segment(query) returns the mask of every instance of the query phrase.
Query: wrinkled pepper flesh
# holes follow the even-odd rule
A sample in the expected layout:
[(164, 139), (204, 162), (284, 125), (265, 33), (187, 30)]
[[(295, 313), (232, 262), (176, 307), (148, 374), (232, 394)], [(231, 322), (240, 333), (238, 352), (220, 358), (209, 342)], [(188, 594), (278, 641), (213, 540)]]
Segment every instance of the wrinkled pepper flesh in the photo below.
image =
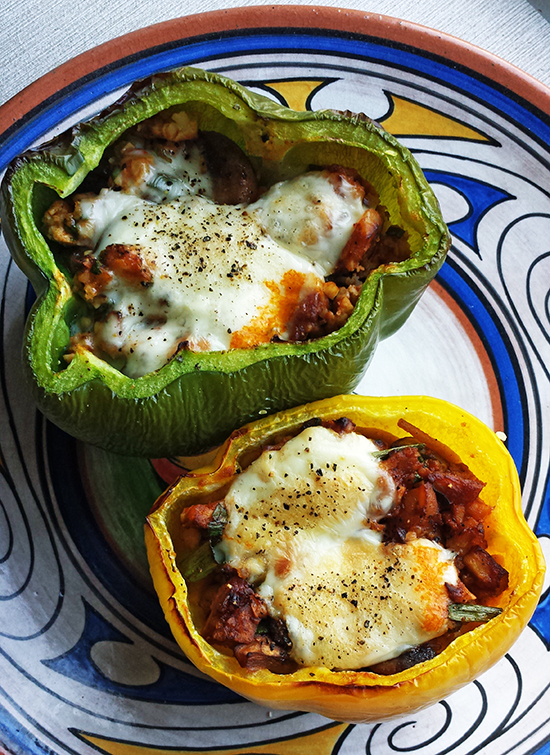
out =
[[(543, 584), (544, 564), (540, 544), (523, 517), (517, 470), (505, 446), (485, 424), (463, 410), (440, 399), (421, 397), (372, 398), (349, 395), (334, 397), (284, 411), (252, 423), (234, 432), (207, 466), (187, 472), (160, 497), (146, 520), (145, 535), (151, 573), (165, 616), (180, 647), (199, 669), (246, 698), (273, 708), (312, 711), (340, 721), (375, 722), (409, 714), (437, 702), (473, 680), (502, 658), (523, 630), (536, 607)], [(460, 580), (449, 591), (450, 631), (430, 644), (411, 649), (394, 660), (357, 669), (287, 662), (288, 636), (278, 619), (266, 632), (265, 610), (254, 588), (254, 578), (245, 583), (212, 546), (229, 525), (224, 503), (258, 460), (285, 446), (287, 440), (320, 425), (345, 433), (348, 424), (365, 437), (376, 439), (382, 450), (374, 453), (392, 468), (394, 477), (403, 482), (403, 459), (417, 457), (421, 461), (394, 511), (372, 526), (385, 529), (383, 549), (427, 542), (418, 538), (438, 538), (446, 531), (447, 546), (459, 554)], [(189, 536), (202, 527), (211, 543), (190, 542)], [(310, 507), (308, 517), (322, 515), (305, 495), (296, 507)], [(211, 620), (224, 600), (229, 611), (217, 625)], [(274, 548), (285, 536), (283, 523), (272, 531)], [(255, 471), (255, 484), (264, 485), (268, 476)], [(335, 511), (348, 505), (349, 497), (334, 501)], [(243, 651), (240, 636), (248, 631), (254, 626)], [(438, 497), (440, 513), (427, 513)], [(244, 508), (243, 519), (254, 518), (252, 508)], [(367, 628), (372, 614), (359, 617)], [(338, 637), (332, 638), (333, 652), (338, 653)], [(314, 590), (324, 590), (327, 585), (312, 582)], [(283, 510), (292, 509), (292, 491)], [(345, 598), (353, 584), (347, 576)], [(390, 569), (401, 568), (395, 560)]]
[[(75, 437), (118, 453), (153, 457), (195, 453), (219, 444), (234, 428), (265, 414), (352, 390), (363, 376), (377, 343), (401, 326), (444, 261), (450, 241), (437, 201), (415, 160), (406, 148), (368, 117), (335, 111), (295, 112), (214, 73), (187, 68), (157, 75), (136, 84), (109, 109), (15, 160), (6, 173), (1, 192), (2, 231), (12, 255), (33, 284), (37, 298), (28, 319), (24, 344), (24, 365), (38, 406), (46, 416)], [(219, 144), (218, 153), (240, 154), (262, 190), (308, 171), (327, 171), (338, 180), (350, 174), (369, 196), (372, 208), (355, 226), (340, 272), (353, 278), (354, 265), (365, 273), (354, 288), (352, 305), (344, 296), (347, 317), (331, 302), (333, 325), (319, 331), (296, 323), (293, 339), (272, 338), (255, 344), (234, 338), (230, 348), (200, 350), (182, 339), (166, 361), (148, 370), (125, 373), (120, 364), (85, 342), (92, 331), (78, 332), (91, 313), (97, 318), (91, 328), (106, 328), (106, 318), (101, 319), (106, 281), (115, 270), (146, 290), (152, 278), (135, 249), (114, 242), (96, 258), (89, 255), (90, 233), (86, 226), (85, 198), (104, 176), (106, 165), (118, 149), (125, 161), (109, 178), (112, 188), (128, 199), (128, 176), (142, 169), (150, 156), (140, 160), (128, 137), (143, 128), (155, 131), (168, 146), (197, 135), (202, 145)], [(223, 178), (218, 201), (233, 204), (246, 200), (246, 180), (242, 193), (223, 192), (241, 181), (240, 159), (218, 169)], [(385, 253), (374, 255), (366, 269), (361, 256), (365, 241), (374, 226)], [(174, 189), (174, 175), (158, 172), (151, 190), (167, 197)], [(331, 276), (322, 292), (326, 300), (339, 302), (339, 283)], [(237, 260), (227, 277), (243, 273)], [(130, 360), (121, 327), (119, 336)], [(165, 165), (178, 163), (167, 156)]]

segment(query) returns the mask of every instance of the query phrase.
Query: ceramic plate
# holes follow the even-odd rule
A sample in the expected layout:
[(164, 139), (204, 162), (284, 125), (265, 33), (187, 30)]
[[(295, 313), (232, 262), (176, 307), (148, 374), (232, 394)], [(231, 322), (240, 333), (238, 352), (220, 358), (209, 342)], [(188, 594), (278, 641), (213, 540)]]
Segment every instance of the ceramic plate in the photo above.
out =
[[(0, 110), (0, 170), (23, 150), (106, 106), (134, 80), (161, 69), (190, 64), (223, 73), (293, 108), (360, 110), (381, 122), (413, 151), (437, 193), (453, 236), (452, 253), (403, 330), (381, 345), (358, 391), (364, 394), (432, 394), (459, 404), (505, 435), (521, 476), (526, 516), (550, 554), (550, 94), (543, 86), (487, 54), (438, 33), (379, 16), (304, 6), (239, 10), (187, 18), (147, 29), (88, 52), (37, 82)], [(172, 640), (151, 588), (142, 537), (143, 516), (177, 470), (171, 462), (122, 459), (78, 443), (45, 421), (36, 411), (21, 380), (20, 347), (30, 292), (0, 239), (1, 298), (0, 581), (0, 741), (12, 752), (129, 755), (208, 754), (321, 755), (400, 752), (465, 754), (550, 753), (550, 601), (547, 588), (529, 627), (506, 657), (479, 680), (421, 714), (380, 725), (341, 725), (315, 715), (270, 711), (247, 702), (193, 670)]]

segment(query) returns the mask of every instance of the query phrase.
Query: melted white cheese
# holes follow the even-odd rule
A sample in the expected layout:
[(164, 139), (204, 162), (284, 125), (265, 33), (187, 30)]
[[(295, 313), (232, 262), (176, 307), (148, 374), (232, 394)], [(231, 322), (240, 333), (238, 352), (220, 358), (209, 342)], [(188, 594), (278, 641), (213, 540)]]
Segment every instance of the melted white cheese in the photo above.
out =
[(448, 629), (447, 613), (449, 600), (444, 582), (456, 583), (456, 571), (453, 565), (453, 554), (428, 540), (420, 539), (404, 544), (380, 544), (352, 538), (337, 544), (305, 536), (290, 547), (289, 560), (292, 566), (286, 574), (278, 575), (276, 567), (271, 566), (257, 592), (268, 601), (273, 615), (284, 617), (294, 646), (293, 654), (298, 663), (339, 669), (359, 669), (397, 656), (406, 650), (441, 634)]
[(191, 141), (174, 150), (168, 155), (157, 154), (153, 151), (143, 151), (149, 159), (142, 163), (144, 170), (135, 181), (128, 180), (124, 191), (104, 189), (97, 196), (84, 194), (79, 197), (79, 203), (83, 219), (93, 231), (91, 242), (92, 248), (96, 248), (100, 238), (109, 226), (140, 204), (137, 200), (144, 199), (154, 203), (170, 202), (181, 197), (198, 195), (212, 198), (212, 179), (207, 171), (203, 156), (197, 144)]
[(456, 584), (458, 577), (451, 552), (423, 538), (403, 544), (382, 544), (380, 533), (371, 525), (391, 509), (395, 493), (393, 481), (372, 454), (377, 446), (359, 434), (340, 435), (321, 426), (305, 430), (277, 451), (266, 451), (234, 481), (224, 503), (228, 510), (228, 522), (219, 548), (228, 563), (253, 584), (266, 601), (272, 616), (285, 619), (293, 646), (292, 655), (299, 664), (339, 669), (359, 669), (400, 655), (405, 650), (444, 633), (448, 628), (448, 597), (445, 583)]
[(278, 244), (295, 253), (304, 256), (319, 266), (325, 276), (332, 272), (349, 237), (352, 229), (364, 213), (363, 194), (359, 186), (344, 179), (337, 189), (324, 172), (310, 172), (293, 179), (276, 184), (254, 204), (250, 205), (249, 210), (257, 215), (266, 231)]
[(133, 191), (141, 197), (157, 203), (174, 200), (187, 195), (200, 195), (212, 198), (213, 194), (213, 184), (200, 148), (194, 141), (187, 141), (169, 154), (150, 153), (152, 161), (142, 183), (136, 185)]
[[(273, 287), (283, 297), (283, 277), (288, 270), (294, 270), (308, 279), (323, 280), (312, 263), (279, 247), (259, 226), (253, 217), (237, 206), (218, 205), (205, 198), (196, 196), (158, 206), (135, 197), (133, 207), (109, 224), (97, 244), (98, 253), (112, 242), (139, 246), (141, 254), (153, 273), (152, 286), (127, 285), (115, 277), (104, 292), (122, 318), (112, 318), (96, 325), (96, 334), (104, 344), (125, 353), (127, 358), (125, 373), (131, 376), (147, 374), (165, 363), (180, 340), (186, 340), (193, 351), (229, 349), (233, 334), (250, 325), (268, 306), (273, 296)], [(284, 337), (284, 323), (278, 334)]]
[[(125, 360), (123, 371), (133, 378), (156, 370), (168, 361), (181, 341), (194, 351), (215, 351), (267, 342), (275, 335), (285, 341), (289, 317), (286, 307), (290, 291), (296, 300), (322, 285), (325, 276), (331, 272), (363, 210), (362, 201), (355, 186), (345, 183), (349, 190), (336, 192), (333, 184), (319, 172), (276, 185), (252, 206), (217, 205), (202, 194), (183, 193), (179, 198), (160, 203), (149, 201), (138, 195), (103, 189), (98, 198), (81, 200), (83, 216), (93, 228), (93, 245), (98, 256), (110, 243), (136, 246), (153, 275), (152, 284), (146, 287), (115, 276), (103, 292), (111, 304), (111, 316), (96, 323), (94, 333), (100, 348), (113, 357)], [(175, 161), (174, 171), (180, 171), (179, 161)], [(235, 340), (243, 332), (244, 343)]]

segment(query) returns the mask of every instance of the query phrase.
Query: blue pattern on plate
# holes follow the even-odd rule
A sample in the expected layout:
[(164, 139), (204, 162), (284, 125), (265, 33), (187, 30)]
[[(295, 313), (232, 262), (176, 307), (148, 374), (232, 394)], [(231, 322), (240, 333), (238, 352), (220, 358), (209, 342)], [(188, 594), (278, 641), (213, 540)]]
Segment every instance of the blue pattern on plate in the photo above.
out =
[(154, 658), (159, 672), (158, 680), (151, 684), (133, 685), (116, 683), (105, 676), (93, 661), (91, 652), (96, 643), (103, 642), (122, 643), (132, 645), (132, 641), (107, 621), (84, 600), (85, 623), (81, 636), (72, 648), (59, 657), (41, 661), (49, 668), (93, 688), (106, 692), (142, 700), (154, 700), (169, 704), (191, 704), (196, 705), (229, 702), (240, 700), (239, 696), (228, 689), (209, 680), (187, 674)]
[[(407, 71), (424, 75), (427, 80), (442, 81), (492, 109), (545, 146), (550, 143), (550, 122), (547, 115), (499, 86), (460, 66), (446, 63), (443, 58), (397, 44), (351, 34), (321, 31), (279, 33), (241, 30), (203, 38), (193, 42), (185, 41), (157, 47), (130, 58), (125, 58), (62, 90), (9, 130), (0, 141), (0, 171), (17, 155), (59, 123), (101, 97), (157, 70), (208, 61), (214, 70), (219, 58), (240, 53), (292, 51), (320, 56), (326, 54), (392, 64), (406, 76)], [(522, 474), (526, 461), (524, 408), (525, 390), (517, 360), (505, 332), (473, 283), (461, 275), (458, 267), (447, 263), (440, 274), (440, 281), (469, 315), (492, 358), (502, 397), (506, 426), (515, 430), (509, 434), (509, 449)], [(88, 606), (83, 634), (73, 648), (57, 658), (43, 663), (58, 672), (81, 680), (86, 677), (87, 683), (114, 694), (128, 694), (128, 685), (118, 685), (107, 679), (94, 665), (89, 652), (95, 642), (107, 640), (128, 643), (127, 637)], [(96, 530), (91, 538), (89, 532), (75, 543), (85, 556), (89, 555), (93, 573), (118, 597), (128, 589), (134, 612), (152, 610), (152, 599), (135, 592), (136, 587)], [(509, 197), (495, 189), (482, 189), (469, 179), (447, 176), (447, 181), (470, 200), (472, 215), (450, 225), (456, 236), (474, 249), (476, 224), (488, 207)], [(150, 685), (150, 697), (144, 699), (161, 700), (163, 694), (187, 696), (175, 690), (183, 676), (200, 697), (192, 703), (235, 700), (235, 696), (218, 685), (191, 678), (174, 668), (160, 665), (161, 673), (157, 684)], [(45, 748), (13, 717), (4, 710), (0, 713), (1, 729), (9, 732), (9, 744), (33, 754), (45, 753)], [(534, 615), (533, 625), (548, 643), (550, 630), (550, 608), (548, 597)], [(78, 530), (77, 519), (85, 508), (83, 492), (82, 507), (71, 508), (69, 497), (61, 507), (72, 535)], [(538, 525), (538, 535), (550, 533), (550, 498), (547, 479), (545, 503)], [(65, 471), (67, 490), (80, 485), (76, 471), (73, 480), (67, 480), (67, 466)], [(537, 750), (538, 755), (550, 755), (550, 747), (547, 743)], [(142, 694), (146, 687), (132, 687), (131, 694)], [(217, 690), (212, 697), (206, 687)], [(60, 748), (67, 749), (66, 745), (56, 741)], [(30, 717), (28, 725), (38, 725)], [(62, 488), (54, 482), (57, 494)], [(25, 712), (17, 711), (24, 721)], [(52, 463), (51, 468), (55, 475), (56, 464)], [(434, 180), (443, 180), (439, 174)]]
[(435, 184), (439, 183), (453, 188), (463, 196), (469, 205), (469, 211), (466, 216), (458, 220), (448, 223), (449, 228), (453, 235), (459, 238), (480, 256), (477, 240), (477, 227), (483, 216), (498, 203), (513, 198), (510, 194), (484, 182), (457, 174), (447, 173), (441, 171), (425, 170), (424, 174), (430, 183)]

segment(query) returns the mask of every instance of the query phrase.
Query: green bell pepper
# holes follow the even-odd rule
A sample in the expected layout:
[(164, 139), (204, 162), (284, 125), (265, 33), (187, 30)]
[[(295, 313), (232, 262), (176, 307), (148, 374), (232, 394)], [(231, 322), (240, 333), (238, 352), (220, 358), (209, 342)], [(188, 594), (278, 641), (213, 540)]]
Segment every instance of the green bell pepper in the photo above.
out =
[[(38, 406), (47, 417), (77, 438), (116, 452), (137, 456), (157, 456), (196, 453), (222, 441), (231, 430), (257, 417), (309, 401), (352, 391), (364, 373), (378, 341), (392, 334), (402, 325), (443, 262), (450, 242), (437, 202), (416, 161), (388, 132), (365, 116), (333, 111), (295, 112), (247, 90), (229, 79), (201, 70), (188, 68), (156, 75), (133, 85), (127, 94), (101, 114), (16, 159), (6, 173), (1, 192), (2, 229), (12, 255), (34, 287), (38, 298), (28, 318), (24, 346), (24, 365)], [(321, 338), (295, 343), (269, 343), (252, 348), (200, 353), (182, 350), (163, 367), (136, 379), (127, 376), (91, 352), (79, 353), (67, 364), (63, 358), (80, 305), (71, 286), (71, 279), (60, 260), (55, 242), (48, 241), (41, 231), (42, 216), (55, 199), (71, 195), (99, 163), (106, 149), (131, 127), (172, 106), (188, 111), (197, 122), (200, 130), (218, 132), (233, 140), (257, 165), (263, 181), (272, 183), (289, 174), (296, 175), (300, 166), (339, 164), (356, 170), (374, 186), (391, 223), (407, 232), (411, 255), (402, 262), (382, 264), (370, 274), (348, 321), (339, 329)]]

